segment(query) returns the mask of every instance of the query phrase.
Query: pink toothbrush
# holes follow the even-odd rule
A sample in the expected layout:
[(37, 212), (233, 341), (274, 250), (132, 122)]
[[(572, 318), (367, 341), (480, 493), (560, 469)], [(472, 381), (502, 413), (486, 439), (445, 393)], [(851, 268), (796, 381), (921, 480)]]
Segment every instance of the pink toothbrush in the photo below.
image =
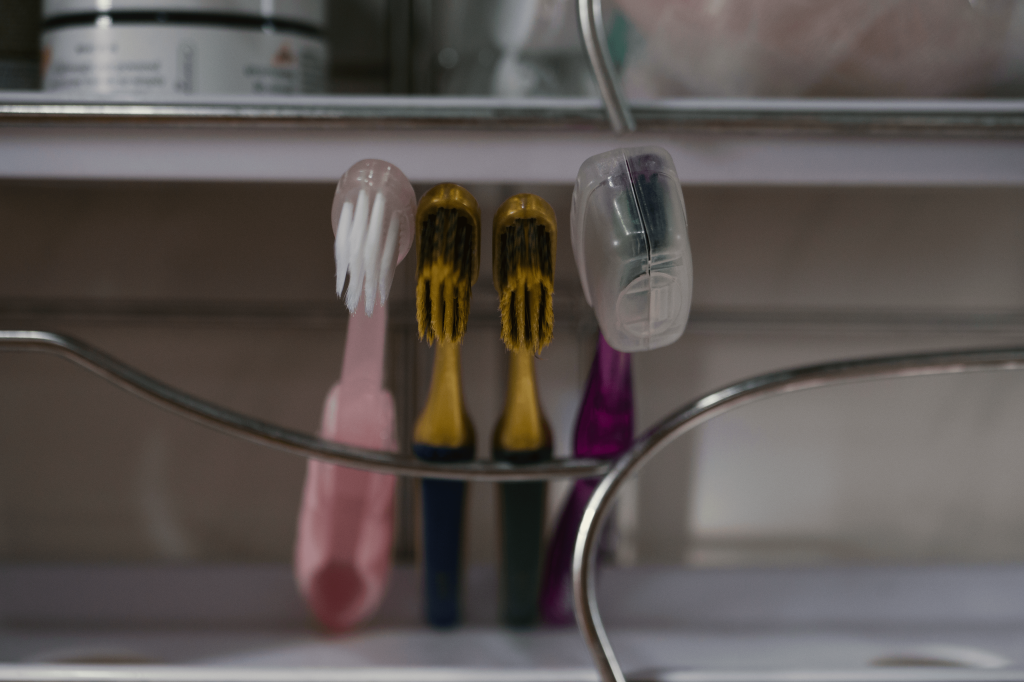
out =
[[(382, 161), (364, 159), (349, 169), (339, 182), (332, 207), (339, 297), (349, 274), (347, 302), (350, 311), (341, 378), (328, 392), (323, 411), (320, 434), (324, 439), (372, 449), (397, 452), (394, 398), (383, 386), (387, 315), (386, 300), (397, 264), (407, 253), (412, 243), (415, 196), (411, 185), (398, 168)], [(320, 622), (331, 630), (347, 630), (373, 613), (383, 597), (390, 568), (395, 477), (309, 461), (300, 512), (295, 552), (295, 571), (298, 588)]]

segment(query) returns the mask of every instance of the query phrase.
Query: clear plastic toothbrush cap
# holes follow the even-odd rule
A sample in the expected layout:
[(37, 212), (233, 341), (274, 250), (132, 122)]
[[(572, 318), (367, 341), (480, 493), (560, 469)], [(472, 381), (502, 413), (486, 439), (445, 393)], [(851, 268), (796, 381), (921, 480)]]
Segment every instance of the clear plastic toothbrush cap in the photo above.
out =
[(610, 346), (621, 352), (634, 352), (654, 349), (673, 343), (682, 335), (688, 319), (692, 294), (692, 263), (682, 191), (671, 156), (662, 148), (652, 146), (614, 150), (588, 158), (581, 166), (573, 193), (571, 213), (571, 243), (585, 297), (594, 310), (602, 333)]

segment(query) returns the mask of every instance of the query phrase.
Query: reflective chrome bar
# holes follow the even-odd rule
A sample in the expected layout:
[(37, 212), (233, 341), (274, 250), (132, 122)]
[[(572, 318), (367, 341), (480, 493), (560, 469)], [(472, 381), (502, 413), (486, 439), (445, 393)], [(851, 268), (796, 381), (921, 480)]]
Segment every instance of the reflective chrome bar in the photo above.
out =
[(639, 438), (630, 450), (617, 461), (611, 471), (599, 484), (585, 511), (574, 550), (573, 571), (574, 599), (578, 625), (604, 682), (626, 682), (602, 623), (596, 599), (595, 566), (599, 532), (615, 498), (624, 483), (675, 439), (706, 421), (738, 407), (760, 399), (786, 393), (862, 380), (959, 373), (971, 371), (1024, 369), (1024, 348), (1014, 348), (904, 355), (814, 365), (763, 375), (742, 381), (702, 397), (676, 411)]
[(493, 481), (521, 481), (602, 476), (609, 470), (607, 462), (579, 459), (564, 459), (538, 464), (516, 465), (500, 462), (479, 461), (459, 463), (431, 463), (390, 453), (363, 449), (322, 440), (311, 435), (291, 430), (237, 413), (177, 390), (142, 373), (88, 345), (69, 336), (41, 331), (0, 331), (0, 351), (40, 351), (58, 354), (95, 373), (116, 385), (163, 408), (210, 427), (251, 441), (303, 456), (335, 464), (391, 474), (458, 480)]
[[(310, 95), (278, 96), (197, 96), (151, 99), (73, 95), (41, 92), (0, 92), (0, 124), (66, 124), (73, 122), (121, 124), (127, 120), (140, 123), (200, 125), (271, 125), (275, 127), (329, 128), (503, 130), (607, 130), (608, 117), (601, 100), (585, 98), (535, 98), (515, 100), (485, 97)], [(691, 98), (633, 101), (629, 109), (642, 132), (691, 130), (801, 132), (1021, 136), (1024, 132), (1024, 99), (936, 99), (762, 98)]]
[(578, 0), (578, 10), (579, 30), (613, 130), (618, 134), (636, 131), (636, 124), (628, 103), (622, 92), (612, 64), (603, 23), (601, 0)]

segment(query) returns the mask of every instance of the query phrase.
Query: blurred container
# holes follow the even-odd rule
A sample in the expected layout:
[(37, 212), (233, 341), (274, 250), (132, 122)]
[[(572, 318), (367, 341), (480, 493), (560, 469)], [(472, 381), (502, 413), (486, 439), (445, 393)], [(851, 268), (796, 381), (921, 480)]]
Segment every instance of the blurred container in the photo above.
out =
[(39, 49), (40, 5), (39, 0), (30, 0), (18, 2), (4, 3), (2, 17), (0, 21), (0, 90), (31, 90), (39, 88)]
[(803, 0), (618, 0), (617, 4), (641, 37), (631, 45), (623, 79), (626, 90), (632, 97), (715, 96), (801, 96), (942, 97), (1024, 93), (1024, 2), (1017, 0), (866, 0), (855, 2)]
[(110, 94), (151, 95), (210, 93), (281, 94), (323, 92), (328, 64), (323, 0), (122, 0), (43, 0), (42, 73), (44, 90)]
[(593, 96), (597, 94), (579, 34), (576, 0), (498, 0), (491, 24), (491, 41), (501, 53), (494, 70), (491, 86), (492, 94), (504, 97), (550, 96)]

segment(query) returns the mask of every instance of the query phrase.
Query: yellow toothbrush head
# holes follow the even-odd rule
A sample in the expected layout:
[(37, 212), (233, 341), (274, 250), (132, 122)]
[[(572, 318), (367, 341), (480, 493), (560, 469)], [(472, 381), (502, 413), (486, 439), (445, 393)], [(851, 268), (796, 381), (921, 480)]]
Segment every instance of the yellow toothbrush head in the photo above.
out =
[(416, 310), (419, 336), (431, 344), (436, 340), (461, 342), (467, 327), (472, 286), (478, 277), (480, 241), (480, 212), (476, 199), (464, 188), (451, 182), (435, 186), (423, 195), (419, 203), (416, 214), (416, 242), (417, 264)]
[(509, 350), (530, 350), (537, 355), (551, 341), (553, 330), (553, 273), (556, 251), (556, 219), (553, 209), (545, 200), (533, 194), (519, 194), (505, 201), (495, 215), (493, 226), (493, 259), (494, 283), (499, 295), (499, 303), (502, 339)]

